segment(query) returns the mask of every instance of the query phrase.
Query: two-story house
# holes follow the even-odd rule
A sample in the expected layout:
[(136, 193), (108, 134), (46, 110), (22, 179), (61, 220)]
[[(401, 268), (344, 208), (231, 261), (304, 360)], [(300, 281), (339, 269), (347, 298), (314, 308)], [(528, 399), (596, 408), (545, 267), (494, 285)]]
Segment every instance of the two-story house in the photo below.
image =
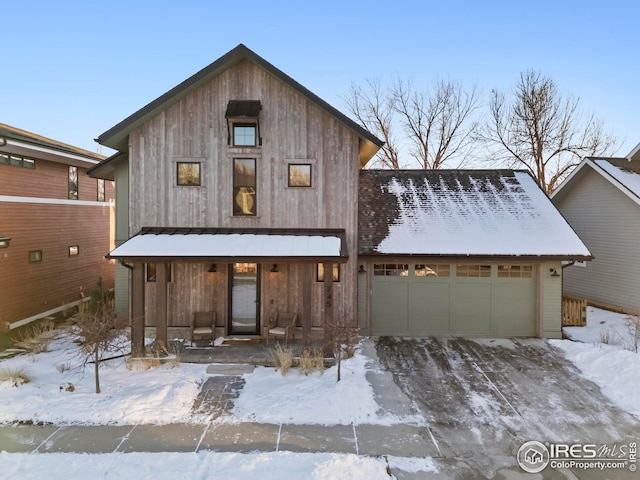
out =
[(104, 253), (113, 246), (112, 227), (114, 212), (113, 182), (92, 178), (86, 175), (87, 170), (104, 160), (104, 156), (4, 124), (0, 124), (0, 331), (14, 329), (35, 320), (69, 308), (88, 296), (100, 277), (105, 288), (113, 288), (113, 263), (104, 258)]
[(326, 340), (332, 337), (336, 325), (357, 325), (357, 280), (358, 172), (382, 145), (381, 141), (245, 46), (241, 45), (99, 136), (96, 141), (119, 152), (89, 172), (92, 176), (116, 180), (116, 248), (108, 256), (119, 261), (116, 277), (116, 307), (125, 312), (130, 304), (133, 350), (142, 351), (145, 327), (156, 327), (156, 341), (166, 345), (168, 332), (185, 335), (195, 311), (215, 311), (217, 335), (261, 334), (266, 320), (280, 311), (299, 313), (302, 338), (309, 339), (319, 330)]

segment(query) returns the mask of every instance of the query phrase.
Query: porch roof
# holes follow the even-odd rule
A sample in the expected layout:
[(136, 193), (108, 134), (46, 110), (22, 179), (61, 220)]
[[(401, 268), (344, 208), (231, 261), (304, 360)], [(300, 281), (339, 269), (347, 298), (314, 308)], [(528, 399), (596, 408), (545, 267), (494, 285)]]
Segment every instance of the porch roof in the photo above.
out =
[(243, 229), (221, 228), (169, 228), (145, 227), (137, 234), (117, 247), (106, 256), (110, 259), (119, 259), (133, 261), (244, 261), (292, 261), (313, 263), (327, 261), (343, 263), (347, 261), (348, 255), (344, 229)]

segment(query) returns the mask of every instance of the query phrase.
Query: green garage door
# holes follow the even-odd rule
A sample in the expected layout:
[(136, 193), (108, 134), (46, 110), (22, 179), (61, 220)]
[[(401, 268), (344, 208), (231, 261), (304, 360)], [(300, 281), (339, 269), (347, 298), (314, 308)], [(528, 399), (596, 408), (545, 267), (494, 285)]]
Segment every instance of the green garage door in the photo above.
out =
[(532, 265), (506, 264), (497, 265), (483, 264), (415, 264), (375, 264), (372, 280), (372, 334), (377, 335), (405, 335), (410, 336), (443, 335), (528, 336), (535, 336), (535, 286), (534, 269)]

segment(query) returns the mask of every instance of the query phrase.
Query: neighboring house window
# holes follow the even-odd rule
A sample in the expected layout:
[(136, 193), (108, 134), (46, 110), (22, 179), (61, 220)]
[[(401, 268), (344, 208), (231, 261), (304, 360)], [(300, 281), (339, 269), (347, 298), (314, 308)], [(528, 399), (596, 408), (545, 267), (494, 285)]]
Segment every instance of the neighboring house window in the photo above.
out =
[(72, 200), (78, 200), (78, 171), (76, 166), (69, 166), (69, 185), (68, 198)]
[(450, 265), (446, 264), (416, 264), (415, 266), (414, 275), (417, 277), (429, 277), (433, 276), (442, 277), (450, 277)]
[(533, 265), (498, 265), (498, 278), (532, 278), (533, 272)]
[[(156, 263), (147, 263), (146, 266), (146, 282), (156, 282)], [(172, 281), (172, 271), (171, 264), (167, 264), (167, 281), (170, 282)]]
[(374, 264), (374, 276), (408, 276), (408, 264)]
[(233, 146), (239, 147), (248, 146), (257, 146), (257, 125), (254, 123), (233, 123)]
[(41, 262), (43, 257), (42, 252), (42, 250), (37, 250), (33, 251), (29, 251), (29, 261), (30, 263), (34, 263)]
[[(324, 282), (324, 263), (318, 263), (316, 270), (316, 281), (320, 282)], [(339, 264), (333, 264), (333, 282), (340, 282), (340, 268)]]
[(79, 255), (79, 246), (77, 245), (71, 245), (73, 246), (69, 246), (68, 252), (69, 256), (75, 256)]
[(177, 162), (177, 186), (201, 186), (201, 164), (198, 162)]
[(106, 201), (105, 184), (105, 180), (103, 179), (98, 179), (97, 182), (97, 201), (103, 202)]
[(256, 195), (256, 159), (233, 159), (233, 216), (254, 216), (257, 214)]
[(457, 264), (456, 267), (456, 277), (472, 277), (476, 278), (480, 277), (485, 278), (491, 276), (491, 265), (467, 264)]
[(16, 166), (33, 169), (35, 168), (35, 160), (31, 158), (19, 156), (20, 155), (12, 155), (0, 153), (0, 164), (4, 164), (9, 165)]
[(311, 164), (288, 164), (288, 187), (312, 187), (312, 168)]

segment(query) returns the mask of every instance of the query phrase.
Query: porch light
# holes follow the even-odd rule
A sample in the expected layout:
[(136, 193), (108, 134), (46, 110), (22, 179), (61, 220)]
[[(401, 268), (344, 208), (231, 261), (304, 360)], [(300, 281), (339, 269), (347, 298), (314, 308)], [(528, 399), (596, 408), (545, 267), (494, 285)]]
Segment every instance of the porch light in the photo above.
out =
[(11, 238), (0, 236), (0, 249), (3, 249), (8, 248), (11, 240)]
[(550, 268), (550, 270), (549, 270), (551, 274), (550, 276), (553, 277), (559, 277), (560, 275), (557, 271), (557, 269), (555, 268)]
[(358, 273), (366, 273), (366, 271), (364, 267), (365, 266), (361, 264), (359, 267)]
[(213, 273), (217, 272), (217, 265), (214, 263), (209, 267), (208, 272)]
[(270, 268), (270, 272), (275, 273), (279, 272), (277, 264), (274, 263), (271, 269)]

